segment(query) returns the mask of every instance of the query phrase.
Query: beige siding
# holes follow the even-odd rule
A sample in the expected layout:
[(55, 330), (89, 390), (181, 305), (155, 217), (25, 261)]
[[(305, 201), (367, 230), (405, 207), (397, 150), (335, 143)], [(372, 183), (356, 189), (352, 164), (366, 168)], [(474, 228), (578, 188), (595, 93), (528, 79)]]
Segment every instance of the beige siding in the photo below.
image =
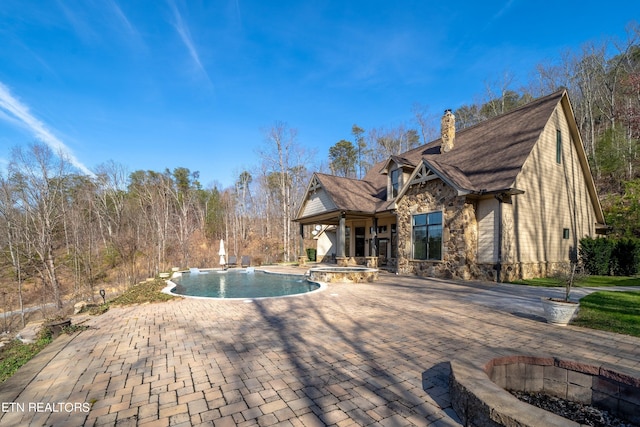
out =
[(493, 263), (497, 262), (497, 253), (498, 237), (497, 233), (498, 225), (498, 201), (494, 198), (478, 201), (477, 208), (478, 238), (477, 259), (479, 263)]
[[(571, 136), (566, 117), (560, 104), (553, 114), (517, 178), (514, 187), (525, 191), (523, 195), (514, 196), (511, 215), (505, 215), (504, 221), (512, 220), (513, 234), (519, 236), (517, 240), (505, 240), (505, 245), (513, 245), (507, 249), (514, 262), (560, 262), (569, 260), (571, 253), (577, 250), (579, 240), (586, 235), (595, 236), (595, 211), (587, 189), (584, 173), (578, 159), (576, 143)], [(562, 160), (559, 165), (556, 160), (556, 130), (561, 130), (562, 140)], [(563, 229), (569, 229), (569, 239), (563, 239)]]
[(319, 189), (313, 193), (309, 194), (308, 198), (305, 204), (301, 217), (305, 217), (318, 214), (337, 209), (334, 204), (324, 189)]

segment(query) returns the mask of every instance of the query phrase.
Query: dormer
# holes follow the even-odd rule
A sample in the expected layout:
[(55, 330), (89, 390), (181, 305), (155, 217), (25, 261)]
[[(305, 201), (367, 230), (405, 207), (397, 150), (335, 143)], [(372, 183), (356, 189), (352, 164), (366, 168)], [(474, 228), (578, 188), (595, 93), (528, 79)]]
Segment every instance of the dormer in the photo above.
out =
[(380, 173), (387, 175), (387, 200), (392, 200), (396, 198), (415, 166), (411, 162), (404, 158), (394, 155), (388, 159)]

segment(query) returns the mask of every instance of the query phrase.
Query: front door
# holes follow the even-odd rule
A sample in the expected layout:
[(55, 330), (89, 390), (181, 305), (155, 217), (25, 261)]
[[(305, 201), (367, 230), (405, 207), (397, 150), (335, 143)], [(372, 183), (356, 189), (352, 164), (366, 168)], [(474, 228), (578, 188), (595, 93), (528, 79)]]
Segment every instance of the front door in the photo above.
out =
[(355, 227), (355, 257), (365, 257), (365, 227)]

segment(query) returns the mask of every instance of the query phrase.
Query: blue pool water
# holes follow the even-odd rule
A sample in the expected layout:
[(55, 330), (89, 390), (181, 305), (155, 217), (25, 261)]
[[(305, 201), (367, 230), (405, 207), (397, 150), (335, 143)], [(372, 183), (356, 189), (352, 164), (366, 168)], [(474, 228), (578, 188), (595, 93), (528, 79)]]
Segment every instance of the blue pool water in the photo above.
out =
[(219, 298), (237, 298), (246, 299), (283, 296), (307, 293), (319, 289), (320, 285), (308, 281), (303, 276), (295, 275), (271, 274), (257, 271), (248, 273), (244, 270), (229, 270), (225, 272), (215, 271), (206, 271), (185, 273), (170, 280), (176, 285), (171, 292), (178, 295)]

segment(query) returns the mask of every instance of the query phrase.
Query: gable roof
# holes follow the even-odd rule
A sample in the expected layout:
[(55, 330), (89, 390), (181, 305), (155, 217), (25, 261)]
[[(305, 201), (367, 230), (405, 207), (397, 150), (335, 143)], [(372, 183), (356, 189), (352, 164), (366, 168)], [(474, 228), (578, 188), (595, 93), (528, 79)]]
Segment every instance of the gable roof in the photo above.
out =
[[(387, 201), (387, 174), (393, 161), (399, 166), (419, 168), (424, 165), (461, 194), (477, 194), (519, 191), (513, 188), (517, 177), (553, 113), (560, 103), (569, 115), (573, 114), (565, 89), (540, 98), (500, 116), (487, 120), (476, 125), (456, 132), (455, 147), (448, 152), (440, 153), (441, 138), (378, 163), (372, 167), (362, 180), (336, 177), (331, 175), (317, 174), (339, 210), (378, 212), (394, 208), (394, 201)], [(583, 148), (578, 152), (585, 175), (591, 181), (588, 185), (599, 220), (601, 209)], [(569, 120), (575, 141), (581, 141), (575, 121)]]
[[(456, 132), (455, 147), (447, 152), (440, 154), (441, 138), (402, 154), (408, 163), (417, 164), (423, 159), (447, 178), (457, 189), (475, 193), (503, 191), (511, 187), (557, 105), (565, 94), (563, 90), (534, 101), (500, 116), (487, 120), (476, 125)], [(380, 177), (380, 171), (386, 161), (373, 167), (363, 179), (378, 185), (385, 185), (386, 177)]]

